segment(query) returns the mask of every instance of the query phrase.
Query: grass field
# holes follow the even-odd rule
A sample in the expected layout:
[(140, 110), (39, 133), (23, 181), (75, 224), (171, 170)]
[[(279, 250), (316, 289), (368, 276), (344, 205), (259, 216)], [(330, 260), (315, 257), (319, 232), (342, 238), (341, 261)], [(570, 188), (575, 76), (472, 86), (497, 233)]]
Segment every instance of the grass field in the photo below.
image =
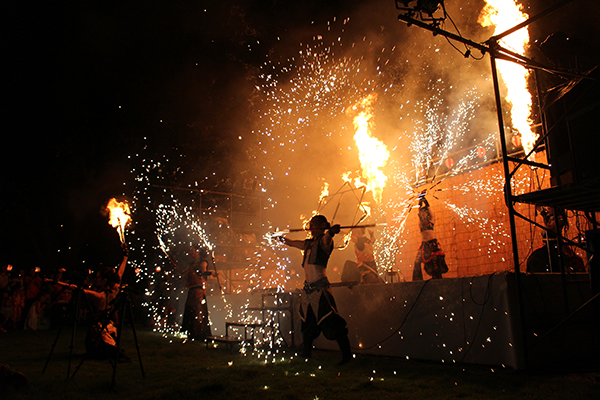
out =
[[(275, 360), (270, 356), (232, 354), (223, 347), (207, 349), (203, 343), (191, 342), (184, 343), (179, 339), (170, 339), (146, 330), (137, 329), (145, 378), (143, 379), (131, 330), (124, 333), (122, 347), (131, 358), (131, 362), (118, 364), (114, 386), (112, 382), (113, 369), (109, 361), (85, 360), (75, 375), (67, 380), (71, 330), (65, 328), (58, 337), (57, 344), (50, 358), (50, 351), (57, 336), (58, 330), (0, 333), (0, 362), (28, 376), (28, 387), (18, 389), (9, 383), (0, 389), (0, 399), (34, 399), (38, 400), (69, 399), (300, 399), (346, 400), (393, 399), (600, 399), (600, 369), (594, 368), (579, 371), (537, 372), (468, 365), (450, 365), (412, 360), (358, 355), (350, 364), (338, 366), (339, 353), (315, 351), (314, 357), (308, 361), (295, 357), (291, 350), (278, 354)], [(70, 370), (71, 376), (82, 359), (84, 333), (82, 328), (76, 331)], [(47, 361), (47, 370), (41, 373)]]

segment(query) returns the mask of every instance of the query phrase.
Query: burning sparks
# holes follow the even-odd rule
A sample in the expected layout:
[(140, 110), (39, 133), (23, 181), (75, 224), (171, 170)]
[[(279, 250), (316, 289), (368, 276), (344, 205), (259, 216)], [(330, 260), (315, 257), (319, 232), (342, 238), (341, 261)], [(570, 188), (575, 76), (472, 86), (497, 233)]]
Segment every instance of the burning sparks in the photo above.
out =
[(131, 220), (131, 214), (129, 204), (125, 202), (118, 202), (115, 198), (111, 198), (107, 204), (106, 209), (109, 214), (109, 223), (112, 227), (116, 228), (120, 238), (121, 243), (125, 244), (125, 239), (124, 235), (125, 229)]
[[(527, 88), (527, 80), (530, 72), (526, 68), (509, 61), (497, 60), (498, 69), (507, 87), (506, 100), (512, 105), (511, 112), (512, 127), (517, 130), (521, 136), (522, 145), (526, 155), (532, 150), (538, 135), (531, 130), (532, 122), (530, 118), (532, 106), (532, 98)], [(522, 7), (513, 0), (486, 0), (486, 4), (479, 18), (479, 23), (485, 27), (494, 27), (494, 34), (504, 32), (527, 19), (528, 15), (522, 12)], [(507, 36), (500, 41), (501, 45), (523, 55), (529, 44), (529, 36), (527, 26)]]

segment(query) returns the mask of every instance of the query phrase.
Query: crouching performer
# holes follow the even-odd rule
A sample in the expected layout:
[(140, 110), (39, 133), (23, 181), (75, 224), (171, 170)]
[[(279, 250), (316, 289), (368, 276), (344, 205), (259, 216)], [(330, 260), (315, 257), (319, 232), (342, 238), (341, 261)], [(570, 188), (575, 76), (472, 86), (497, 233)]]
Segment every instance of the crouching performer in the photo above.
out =
[(303, 250), (304, 255), (302, 264), (305, 275), (304, 293), (301, 297), (300, 316), (302, 322), (303, 344), (303, 357), (310, 358), (313, 342), (322, 331), (327, 340), (336, 340), (342, 353), (342, 364), (351, 361), (352, 357), (345, 319), (339, 315), (331, 289), (331, 285), (326, 275), (327, 262), (333, 250), (333, 236), (341, 231), (339, 225), (330, 226), (325, 216), (317, 215), (310, 220), (309, 228), (312, 238), (304, 240), (293, 240), (283, 237), (279, 238), (283, 244)]

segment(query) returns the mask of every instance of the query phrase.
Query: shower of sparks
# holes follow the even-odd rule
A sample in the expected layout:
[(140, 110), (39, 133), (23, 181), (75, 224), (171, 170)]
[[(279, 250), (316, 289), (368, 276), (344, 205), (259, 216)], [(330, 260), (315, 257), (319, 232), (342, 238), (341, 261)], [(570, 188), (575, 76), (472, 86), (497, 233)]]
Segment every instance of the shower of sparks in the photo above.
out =
[[(157, 217), (156, 230), (161, 243), (165, 248), (167, 252), (178, 246), (183, 246), (187, 248), (195, 244), (199, 244), (210, 252), (212, 251), (214, 247), (205, 231), (202, 227), (199, 219), (192, 211), (191, 207), (180, 205), (176, 199), (172, 205), (168, 205), (160, 204), (155, 211)], [(185, 234), (181, 235), (182, 231)]]
[[(288, 64), (267, 62), (263, 67), (262, 85), (257, 87), (264, 100), (260, 105), (261, 124), (258, 129), (259, 147), (256, 158), (266, 160), (262, 163), (266, 181), (285, 179), (304, 163), (293, 162), (310, 152), (318, 137), (328, 137), (338, 148), (328, 150), (345, 154), (355, 150), (359, 159), (361, 149), (356, 141), (352, 147), (348, 112), (368, 99), (376, 99), (377, 95), (390, 96), (401, 95), (403, 89), (387, 83), (384, 74), (359, 74), (363, 60), (335, 54), (342, 45), (341, 40), (326, 43), (322, 37), (316, 35), (310, 44), (304, 44), (296, 57), (288, 60)], [(402, 113), (403, 118), (410, 115), (409, 128), (398, 137), (396, 146), (390, 153), (386, 186), (396, 193), (387, 196), (385, 203), (370, 211), (375, 219), (385, 218), (391, 223), (384, 229), (374, 247), (380, 272), (393, 270), (397, 262), (397, 257), (406, 243), (406, 223), (418, 201), (418, 195), (423, 190), (435, 196), (436, 190), (450, 190), (444, 187), (445, 179), (467, 172), (476, 166), (492, 162), (497, 158), (497, 142), (495, 130), (471, 132), (472, 124), (483, 96), (480, 88), (475, 85), (462, 91), (459, 101), (449, 105), (447, 99), (456, 97), (456, 89), (439, 79), (432, 79), (429, 83), (422, 100), (412, 103), (414, 113), (408, 113), (409, 102), (391, 112)], [(470, 213), (451, 203), (444, 204), (468, 226), (474, 225), (474, 220), (495, 224), (498, 230), (484, 234), (485, 243), (496, 249), (505, 236), (503, 224), (490, 218), (472, 207)], [(356, 172), (342, 172), (342, 180), (357, 187), (365, 186), (364, 180), (353, 177)], [(362, 115), (358, 128), (376, 120), (377, 114)], [(383, 191), (369, 187), (375, 200), (382, 198)], [(388, 139), (380, 141), (383, 149), (392, 148), (394, 144)], [(387, 154), (378, 156), (379, 161), (387, 161)], [(328, 195), (335, 183), (329, 180)], [(497, 181), (496, 186), (501, 191), (503, 183)], [(453, 91), (450, 96), (445, 92), (449, 86)], [(328, 199), (321, 194), (320, 203)], [(373, 101), (375, 111), (380, 106)]]
[[(209, 236), (201, 225), (200, 220), (193, 212), (191, 207), (182, 205), (175, 199), (171, 205), (160, 204), (154, 211), (156, 218), (156, 234), (159, 241), (160, 248), (171, 262), (170, 253), (186, 253), (190, 246), (197, 244), (212, 252), (214, 248)], [(147, 304), (156, 327), (161, 327), (161, 332), (180, 335), (181, 319), (184, 316), (180, 313), (181, 305), (185, 303), (185, 277), (180, 276), (181, 271), (185, 269), (188, 265), (183, 265), (170, 273), (167, 269), (163, 271), (168, 278), (163, 277), (160, 282), (164, 285), (158, 299)], [(171, 303), (171, 308), (165, 307), (163, 303)], [(156, 292), (147, 294), (155, 299)], [(209, 293), (216, 291), (210, 288)]]
[[(321, 176), (315, 175), (312, 187), (321, 186), (320, 194), (315, 192), (316, 210), (298, 210), (300, 226), (306, 227), (311, 217), (317, 213), (327, 215), (330, 221), (336, 218), (341, 194), (331, 189), (341, 186), (344, 190), (350, 187), (349, 191), (360, 191), (364, 198), (364, 187), (371, 191), (374, 199), (380, 201), (385, 177), (380, 169), (389, 155), (381, 141), (378, 146), (384, 150), (376, 155), (378, 164), (371, 162), (373, 167), (368, 166), (364, 155), (367, 150), (358, 147), (366, 144), (368, 117), (364, 114), (363, 128), (355, 133), (352, 119), (359, 113), (351, 108), (365, 99), (375, 98), (372, 94), (377, 90), (391, 89), (392, 85), (388, 84), (386, 88), (377, 87), (376, 79), (381, 73), (378, 66), (366, 72), (367, 67), (362, 65), (363, 59), (342, 55), (344, 45), (341, 36), (329, 42), (323, 36), (315, 35), (309, 43), (301, 44), (297, 54), (283, 62), (275, 62), (272, 57), (262, 66), (261, 81), (257, 88), (261, 101), (257, 103), (258, 127), (255, 133), (258, 139), (255, 157), (264, 174), (262, 178), (265, 182), (274, 181), (273, 185), (283, 186), (290, 175), (296, 177), (305, 172), (307, 165), (323, 164), (328, 171), (342, 166), (338, 158), (331, 160), (333, 154), (355, 157), (347, 176), (354, 175), (354, 185), (343, 178), (343, 170), (337, 175), (342, 182), (327, 181)], [(279, 293), (288, 291), (291, 263), (284, 255), (288, 252), (274, 239), (288, 231), (279, 230), (264, 237), (266, 246), (256, 254), (259, 258), (248, 268), (245, 278), (251, 288), (272, 287)], [(371, 213), (370, 206), (365, 202), (354, 204), (354, 196), (348, 194), (344, 201), (352, 202), (361, 221)], [(395, 49), (384, 51), (378, 62), (385, 64)], [(366, 184), (375, 178), (380, 178), (379, 184)], [(270, 198), (274, 207), (279, 200)], [(316, 154), (327, 154), (318, 160)], [(262, 356), (268, 358), (268, 353), (262, 352)], [(346, 26), (348, 19), (340, 24)]]
[[(522, 144), (526, 154), (530, 152), (537, 139), (537, 134), (532, 131), (531, 111), (532, 107), (532, 97), (528, 90), (527, 80), (529, 75), (529, 70), (524, 67), (505, 60), (498, 60), (497, 65), (501, 76), (507, 87), (506, 99), (511, 105), (511, 119), (513, 127), (520, 133)], [(514, 0), (486, 0), (486, 4), (479, 17), (479, 23), (485, 27), (494, 27), (494, 35), (504, 32), (527, 19), (528, 15), (522, 11), (522, 6)], [(519, 54), (524, 54), (529, 44), (529, 37), (528, 28), (525, 27), (507, 36), (500, 41), (501, 45)]]
[[(475, 116), (475, 112), (481, 96), (474, 88), (468, 89), (461, 99), (457, 107), (451, 111), (449, 115), (443, 111), (444, 101), (443, 93), (444, 89), (443, 82), (439, 79), (429, 84), (428, 90), (434, 92), (427, 100), (417, 102), (420, 114), (424, 116), (424, 120), (415, 120), (415, 129), (411, 136), (410, 149), (412, 153), (412, 161), (417, 183), (421, 183), (429, 171), (433, 171), (433, 179), (439, 175), (441, 170), (445, 165), (450, 170), (449, 174), (453, 175), (463, 172), (468, 166), (468, 161), (477, 155), (476, 150), (479, 145), (487, 149), (492, 147), (495, 143), (493, 133), (489, 134), (483, 141), (468, 143), (469, 123)], [(451, 154), (467, 148), (473, 148), (468, 157), (462, 157), (457, 163)], [(445, 162), (452, 159), (450, 163)]]
[[(445, 178), (463, 173), (496, 157), (495, 131), (471, 133), (471, 121), (475, 116), (482, 96), (475, 87), (463, 91), (460, 101), (451, 106), (446, 104), (445, 84), (441, 79), (430, 81), (424, 100), (416, 102), (410, 128), (401, 134), (396, 143), (381, 139), (377, 158), (384, 163), (375, 167), (375, 176), (389, 158), (382, 186), (366, 186), (367, 173), (361, 155), (362, 149), (355, 137), (364, 132), (355, 131), (349, 110), (366, 99), (401, 94), (403, 88), (396, 88), (381, 75), (380, 67), (387, 64), (394, 50), (381, 50), (387, 56), (378, 60), (379, 66), (367, 66), (363, 58), (353, 58), (342, 51), (342, 37), (329, 41), (316, 34), (309, 43), (302, 44), (296, 55), (280, 63), (271, 58), (262, 67), (253, 101), (257, 110), (258, 126), (253, 133), (257, 139), (256, 147), (248, 151), (259, 169), (256, 178), (264, 181), (265, 210), (271, 211), (281, 199), (274, 194), (274, 186), (286, 186), (290, 175), (303, 173), (309, 163), (325, 163), (328, 169), (340, 168), (340, 180), (355, 190), (367, 187), (376, 202), (383, 198), (383, 187), (397, 192), (372, 209), (365, 201), (359, 205), (360, 221), (368, 217), (387, 219), (388, 224), (374, 245), (380, 272), (394, 270), (396, 257), (406, 243), (406, 223), (422, 191), (434, 196), (442, 189), (500, 198), (504, 179), (499, 174), (485, 181), (475, 180), (454, 187), (447, 187)], [(159, 181), (160, 167), (169, 161), (156, 162), (143, 159), (136, 175), (139, 189), (135, 197), (137, 207), (154, 215), (159, 244), (139, 243), (137, 248), (144, 253), (145, 260), (138, 265), (139, 278), (150, 282), (146, 295), (150, 299), (146, 304), (160, 332), (178, 334), (178, 305), (184, 302), (181, 278), (165, 260), (165, 256), (193, 243), (202, 243), (211, 250), (213, 241), (191, 209), (181, 205), (172, 192), (163, 191), (161, 199), (151, 199), (151, 182)], [(234, 279), (244, 283), (234, 287), (229, 281), (228, 288), (233, 294), (250, 293), (258, 289), (269, 290), (274, 294), (273, 307), (280, 307), (291, 289), (290, 281), (298, 276), (277, 237), (290, 231), (275, 229), (268, 220), (262, 227), (276, 232), (265, 235), (252, 254), (242, 260), (246, 266)], [(506, 235), (504, 225), (480, 210), (444, 201), (444, 206), (453, 211), (464, 224), (485, 230), (483, 237), (492, 251), (501, 246)], [(271, 336), (277, 329), (257, 328), (259, 346), (253, 348), (250, 343), (244, 343), (242, 354), (255, 354), (267, 361), (281, 356), (272, 346), (281, 343), (282, 338)], [(227, 319), (278, 327), (276, 313), (252, 313), (249, 303), (237, 310), (227, 309)], [(299, 210), (301, 223), (305, 223), (335, 195), (330, 193), (336, 182), (326, 182), (322, 176), (314, 176), (315, 186), (322, 185), (320, 196), (315, 191), (315, 201), (320, 207), (309, 215), (309, 210)], [(340, 157), (350, 155), (355, 158), (355, 165), (338, 165), (330, 160), (334, 156)], [(377, 119), (375, 114), (362, 116), (362, 126), (369, 126), (370, 118)], [(299, 190), (306, 189), (310, 182), (297, 182)], [(387, 112), (393, 114), (407, 111), (390, 108)], [(156, 205), (170, 196), (169, 205)], [(165, 285), (160, 294), (157, 290), (159, 285)], [(162, 302), (151, 300), (159, 295)], [(358, 179), (350, 179), (353, 174), (360, 175)]]
[(286, 284), (292, 277), (290, 270), (290, 260), (285, 256), (285, 252), (277, 251), (273, 250), (283, 250), (283, 245), (275, 241), (273, 241), (261, 247), (261, 249), (255, 252), (253, 258), (248, 262), (248, 266), (242, 273), (241, 279), (247, 284), (246, 291), (251, 292), (256, 289), (275, 288), (277, 292), (283, 292), (289, 289)]
[[(257, 131), (258, 143), (256, 159), (263, 168), (265, 181), (277, 181), (277, 185), (283, 185), (288, 176), (299, 176), (307, 164), (325, 164), (326, 171), (335, 170), (340, 161), (329, 161), (332, 154), (353, 158), (350, 171), (340, 172), (337, 179), (341, 179), (339, 186), (349, 185), (356, 191), (365, 187), (375, 202), (381, 202), (384, 187), (387, 179), (382, 170), (390, 156), (382, 140), (375, 139), (370, 129), (372, 109), (378, 92), (391, 94), (393, 84), (381, 81), (382, 69), (394, 54), (395, 48), (380, 50), (376, 66), (364, 62), (363, 57), (352, 58), (345, 49), (374, 44), (365, 36), (363, 42), (345, 46), (341, 35), (333, 40), (327, 39), (335, 22), (328, 24), (328, 35), (316, 35), (307, 43), (301, 44), (297, 54), (283, 62), (276, 62), (271, 58), (263, 65), (257, 90), (260, 94), (261, 102), (257, 104), (259, 118)], [(349, 195), (343, 199), (346, 208), (355, 208), (354, 217), (349, 212), (345, 214), (348, 220), (336, 220), (341, 196), (330, 189), (339, 185), (333, 180), (323, 183), (317, 209), (308, 214), (306, 210), (299, 210), (301, 224), (305, 225), (312, 216), (317, 213), (326, 215), (330, 221), (351, 225), (368, 217), (378, 218), (384, 214), (383, 209), (375, 209), (363, 195), (356, 205), (354, 197)], [(336, 248), (343, 249), (348, 245), (350, 236), (348, 232), (336, 240)], [(321, 154), (326, 150), (329, 155), (326, 159), (311, 159), (312, 154)], [(349, 23), (349, 18), (340, 22), (342, 33)], [(315, 176), (314, 187), (322, 177)], [(280, 232), (265, 238), (269, 241)], [(281, 268), (278, 261), (275, 268)]]
[(504, 224), (484, 216), (484, 212), (480, 210), (475, 210), (469, 206), (459, 207), (452, 203), (446, 202), (446, 206), (457, 214), (464, 223), (471, 227), (477, 228), (483, 238), (487, 239), (486, 247), (488, 252), (495, 253), (506, 245), (506, 243), (510, 241), (510, 236)]
[[(341, 37), (330, 41), (316, 34), (311, 42), (301, 45), (296, 56), (290, 58), (283, 62), (268, 61), (262, 66), (261, 83), (257, 88), (262, 100), (258, 106), (257, 114), (260, 118), (258, 132), (258, 149), (256, 157), (263, 166), (265, 180), (273, 180), (293, 173), (303, 155), (319, 152), (315, 148), (326, 138), (332, 139), (326, 143), (334, 153), (345, 154), (349, 151), (359, 151), (351, 147), (352, 129), (352, 120), (346, 113), (354, 105), (365, 99), (377, 89), (375, 80), (381, 73), (371, 67), (368, 74), (364, 71), (369, 68), (362, 66), (362, 58), (355, 59), (348, 56), (337, 56), (336, 52), (342, 53), (343, 42)], [(317, 161), (304, 157), (305, 163)], [(346, 25), (349, 21), (344, 19), (342, 26)], [(337, 142), (343, 143), (334, 148)], [(327, 162), (323, 159), (317, 162)]]
[[(191, 244), (199, 244), (212, 251), (219, 247), (212, 235), (191, 206), (184, 205), (175, 196), (176, 192), (151, 183), (161, 181), (161, 170), (170, 160), (152, 161), (138, 156), (141, 165), (134, 171), (138, 185), (134, 198), (134, 212), (149, 213), (154, 224), (157, 243), (141, 241), (135, 247), (143, 253), (142, 259), (134, 261), (138, 282), (142, 281), (147, 283), (143, 305), (147, 309), (155, 330), (165, 336), (170, 335), (185, 340), (187, 336), (181, 329), (182, 314), (186, 299), (185, 278), (182, 273), (188, 265), (187, 253)], [(273, 308), (280, 308), (289, 291), (285, 289), (287, 282), (295, 273), (288, 268), (290, 262), (278, 245), (260, 245), (253, 254), (245, 260), (247, 267), (227, 281), (223, 288), (235, 294), (250, 293), (257, 289), (276, 288), (273, 303), (264, 305)], [(243, 341), (241, 350), (244, 355), (281, 356), (274, 348), (282, 347), (283, 337), (273, 334), (279, 330), (279, 316), (274, 312), (257, 313), (251, 311), (249, 303), (234, 310), (226, 295), (209, 285), (207, 295), (217, 296), (215, 302), (227, 321), (237, 321), (262, 325), (254, 331), (255, 342)], [(232, 285), (234, 280), (243, 284), (236, 286)], [(209, 220), (212, 215), (205, 215)]]
[[(443, 190), (440, 185), (449, 177), (466, 172), (475, 165), (489, 161), (494, 153), (496, 143), (494, 131), (474, 138), (470, 132), (470, 121), (475, 117), (481, 96), (475, 88), (467, 89), (456, 106), (445, 112), (445, 83), (439, 79), (429, 84), (428, 91), (432, 94), (424, 100), (416, 103), (417, 114), (423, 117), (413, 119), (414, 130), (405, 134), (399, 141), (408, 138), (410, 142), (406, 149), (408, 155), (399, 155), (396, 159), (411, 159), (411, 170), (395, 161), (391, 186), (398, 188), (398, 198), (387, 202), (386, 209), (394, 214), (388, 217), (394, 224), (389, 224), (382, 237), (375, 245), (379, 268), (384, 271), (392, 271), (396, 263), (396, 254), (400, 253), (406, 242), (404, 236), (407, 222), (412, 210), (417, 207), (420, 193), (435, 196), (436, 191)], [(485, 227), (490, 221), (484, 218), (477, 218), (481, 211), (468, 207), (461, 209), (450, 203), (445, 203), (447, 207), (455, 212), (463, 222), (470, 225), (477, 221), (480, 227)], [(491, 247), (497, 248), (497, 235), (505, 236), (502, 223), (496, 223), (495, 232), (488, 232), (484, 235)], [(493, 182), (493, 191), (502, 190), (503, 182)], [(467, 186), (479, 182), (467, 182), (465, 186), (451, 190), (468, 190)]]
[[(173, 195), (165, 196), (166, 191), (153, 186), (152, 182), (160, 181), (162, 167), (169, 163), (168, 159), (158, 162), (146, 159), (140, 159), (141, 166), (131, 172), (136, 176), (137, 187), (132, 208), (134, 213), (149, 213), (154, 224), (157, 243), (138, 237), (131, 249), (141, 252), (141, 258), (132, 261), (135, 268), (137, 281), (147, 284), (144, 294), (146, 300), (141, 304), (147, 310), (155, 331), (184, 339), (187, 335), (180, 331), (184, 305), (186, 300), (185, 279), (182, 273), (191, 261), (187, 256), (190, 246), (197, 243), (212, 252), (215, 246), (211, 237), (202, 226), (201, 220), (193, 211), (192, 207), (181, 204)], [(218, 289), (210, 288), (206, 291), (221, 296), (225, 304), (226, 312), (230, 315), (232, 311)], [(158, 199), (153, 197), (158, 193)]]

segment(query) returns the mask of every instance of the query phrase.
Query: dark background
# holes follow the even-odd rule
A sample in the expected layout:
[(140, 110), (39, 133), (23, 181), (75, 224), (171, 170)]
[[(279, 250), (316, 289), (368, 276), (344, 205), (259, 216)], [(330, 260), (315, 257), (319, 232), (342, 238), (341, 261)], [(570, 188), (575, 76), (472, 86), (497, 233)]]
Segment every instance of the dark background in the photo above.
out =
[(132, 155), (144, 149), (150, 154), (179, 157), (179, 167), (191, 181), (210, 175), (210, 180), (202, 182), (203, 187), (227, 189), (222, 182), (234, 182), (239, 170), (244, 168), (244, 152), (240, 151), (240, 121), (249, 121), (248, 96), (254, 86), (247, 73), (260, 65), (280, 35), (315, 18), (326, 18), (340, 9), (351, 10), (352, 2), (328, 1), (288, 2), (268, 1), (151, 1), (61, 2), (57, 3), (22, 1), (4, 5), (4, 65), (9, 68), (3, 79), (6, 103), (3, 133), (1, 261), (23, 266), (55, 267), (65, 263), (115, 263), (121, 257), (117, 235), (101, 211), (110, 197), (132, 194), (123, 183), (131, 183)]

